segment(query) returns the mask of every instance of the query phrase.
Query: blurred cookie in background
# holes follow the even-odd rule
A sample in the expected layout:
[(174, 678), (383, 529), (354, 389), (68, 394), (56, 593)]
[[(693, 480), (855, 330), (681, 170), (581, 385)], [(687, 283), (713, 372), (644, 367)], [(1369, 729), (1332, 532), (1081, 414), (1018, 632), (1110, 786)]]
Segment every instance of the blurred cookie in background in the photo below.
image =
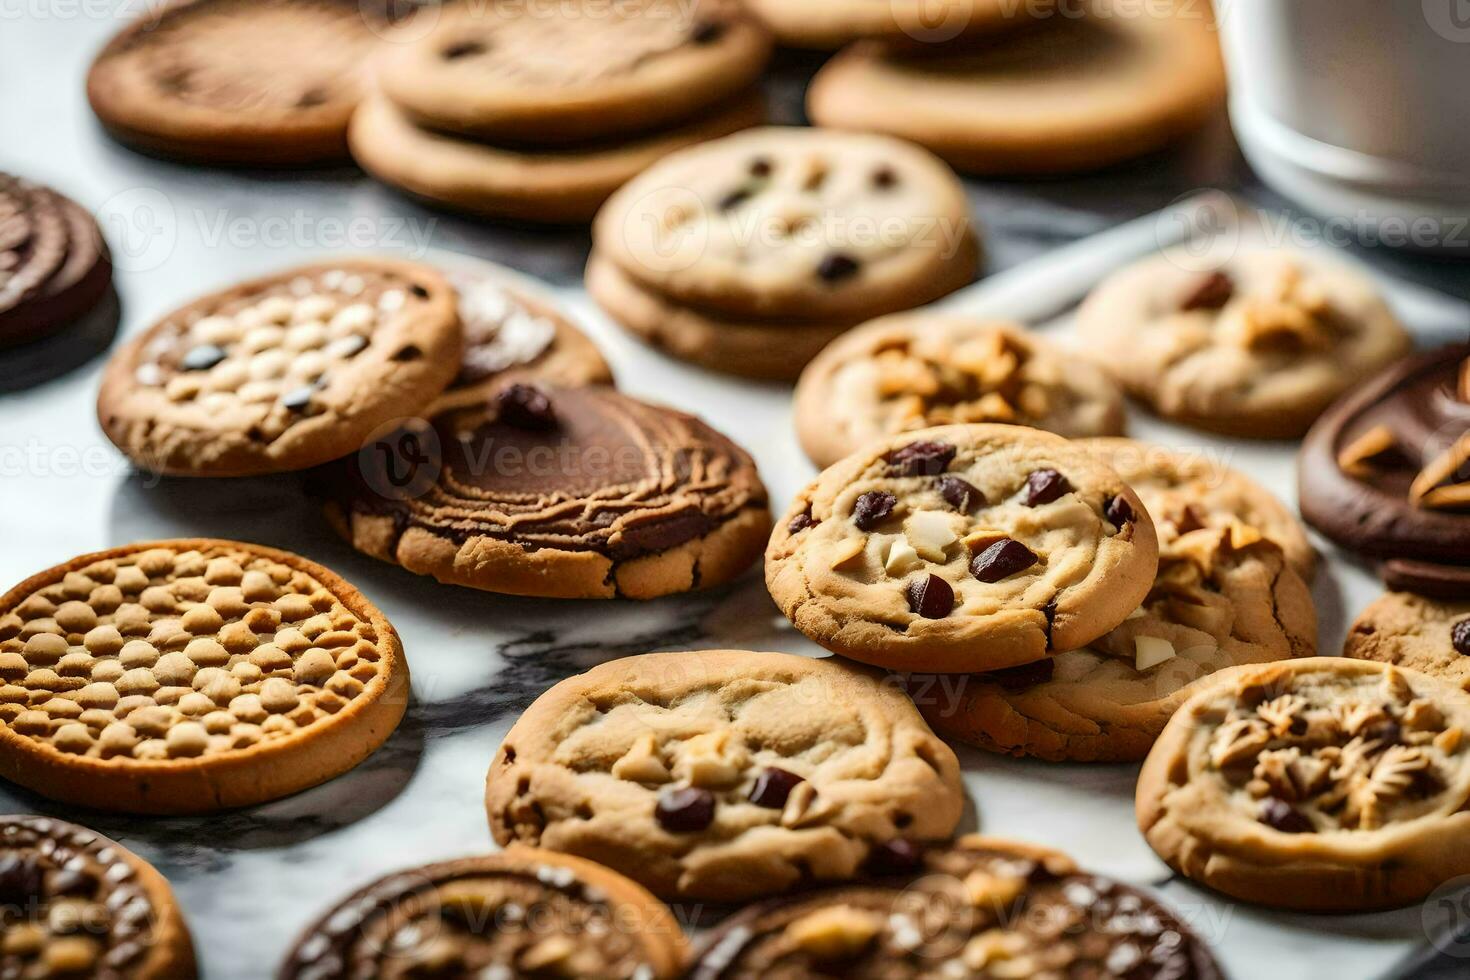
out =
[(901, 43), (928, 44), (1022, 27), (1054, 14), (1066, 3), (1055, 0), (980, 0), (887, 0), (747, 0), (747, 5), (757, 17), (769, 27), (779, 44), (789, 47), (832, 50), (854, 41), (870, 39)]

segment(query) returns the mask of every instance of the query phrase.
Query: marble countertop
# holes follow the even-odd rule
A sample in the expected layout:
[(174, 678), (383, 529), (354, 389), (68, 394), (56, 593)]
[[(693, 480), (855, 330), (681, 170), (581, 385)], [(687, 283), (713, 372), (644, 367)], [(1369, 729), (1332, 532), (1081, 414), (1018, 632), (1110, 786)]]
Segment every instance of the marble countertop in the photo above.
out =
[[(102, 437), (92, 417), (101, 353), (116, 337), (105, 326), (66, 334), (41, 363), (33, 356), (0, 355), (0, 580), (7, 584), (79, 553), (148, 538), (201, 535), (239, 538), (298, 551), (339, 571), (381, 606), (401, 631), (413, 671), (414, 699), (397, 734), (365, 764), (330, 784), (266, 806), (206, 818), (140, 819), (69, 810), (0, 784), (0, 810), (63, 815), (118, 838), (155, 863), (173, 882), (197, 940), (206, 977), (227, 980), (268, 976), (298, 930), (344, 894), (385, 872), (491, 847), (481, 799), (485, 770), (504, 731), (531, 700), (555, 681), (609, 658), (656, 650), (723, 647), (818, 652), (785, 624), (755, 573), (726, 590), (641, 604), (528, 601), (444, 587), (360, 556), (332, 535), (291, 478), (238, 481), (175, 481), (134, 473)], [(787, 390), (708, 374), (653, 355), (616, 331), (574, 290), (587, 249), (586, 233), (496, 227), (423, 210), (351, 171), (245, 174), (187, 168), (133, 154), (102, 137), (85, 106), (81, 82), (92, 52), (144, 3), (0, 0), (0, 168), (51, 183), (98, 213), (115, 252), (122, 336), (142, 329), (157, 315), (203, 291), (299, 261), (366, 249), (420, 257), (432, 248), (499, 261), (555, 284), (607, 353), (625, 390), (699, 413), (755, 452), (778, 506), (813, 474), (791, 435)], [(1220, 902), (1171, 879), (1132, 828), (1133, 766), (1042, 766), (962, 751), (973, 803), (964, 826), (1025, 836), (1084, 854), (1093, 868), (1160, 887), (1216, 946), (1233, 976), (1351, 979), (1378, 976), (1424, 938), (1428, 911), (1330, 919), (1273, 915)], [(988, 239), (988, 272), (998, 273), (1155, 210), (1202, 186), (1222, 186), (1270, 201), (1247, 174), (1223, 121), (1180, 149), (1100, 176), (1043, 182), (971, 182), (972, 198)], [(1470, 293), (1460, 271), (1401, 255), (1373, 254), (1368, 260), (1399, 275)], [(778, 65), (771, 85), (778, 116), (794, 121), (810, 59), (792, 57)], [(1324, 647), (1339, 640), (1349, 609), (1335, 591), (1324, 614)], [(1285, 480), (1284, 456), (1270, 465)]]

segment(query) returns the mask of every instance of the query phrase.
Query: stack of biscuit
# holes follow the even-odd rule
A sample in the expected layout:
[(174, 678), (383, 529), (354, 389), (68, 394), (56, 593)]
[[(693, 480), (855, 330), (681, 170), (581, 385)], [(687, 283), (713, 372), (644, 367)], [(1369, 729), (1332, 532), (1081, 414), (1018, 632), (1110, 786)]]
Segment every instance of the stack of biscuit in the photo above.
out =
[(771, 42), (763, 29), (730, 0), (692, 5), (673, 0), (638, 0), (614, 5), (586, 2), (549, 5), (464, 5), (429, 8), (387, 36), (378, 64), (376, 89), (355, 112), (348, 135), (353, 156), (362, 167), (386, 183), (435, 205), (491, 217), (545, 223), (584, 223), (616, 188), (671, 151), (761, 123), (765, 105), (753, 85), (769, 56)]

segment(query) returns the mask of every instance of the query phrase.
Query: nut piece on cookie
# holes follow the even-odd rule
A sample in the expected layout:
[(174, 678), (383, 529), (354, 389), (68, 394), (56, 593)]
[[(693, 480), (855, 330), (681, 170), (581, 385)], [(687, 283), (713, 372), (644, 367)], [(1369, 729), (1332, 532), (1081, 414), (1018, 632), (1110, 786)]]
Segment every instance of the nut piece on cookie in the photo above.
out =
[[(849, 881), (865, 871), (911, 865), (918, 842), (945, 839), (956, 827), (963, 803), (956, 757), (932, 734), (904, 693), (865, 670), (834, 661), (741, 650), (642, 655), (610, 662), (555, 686), (534, 703), (509, 731), (490, 769), (485, 797), (491, 830), (500, 844), (526, 844), (597, 859), (669, 899), (730, 902), (776, 894), (813, 881)], [(829, 923), (811, 934), (820, 946), (844, 947), (842, 924)]]

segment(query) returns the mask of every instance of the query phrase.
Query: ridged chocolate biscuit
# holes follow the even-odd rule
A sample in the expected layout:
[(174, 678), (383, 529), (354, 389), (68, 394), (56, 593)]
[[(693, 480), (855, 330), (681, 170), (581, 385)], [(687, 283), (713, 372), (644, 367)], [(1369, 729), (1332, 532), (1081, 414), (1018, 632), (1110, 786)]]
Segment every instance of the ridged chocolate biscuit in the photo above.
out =
[(54, 191), (6, 174), (0, 174), (0, 347), (35, 340), (58, 331), (97, 305), (111, 283), (111, 258), (93, 217), (76, 203)]

